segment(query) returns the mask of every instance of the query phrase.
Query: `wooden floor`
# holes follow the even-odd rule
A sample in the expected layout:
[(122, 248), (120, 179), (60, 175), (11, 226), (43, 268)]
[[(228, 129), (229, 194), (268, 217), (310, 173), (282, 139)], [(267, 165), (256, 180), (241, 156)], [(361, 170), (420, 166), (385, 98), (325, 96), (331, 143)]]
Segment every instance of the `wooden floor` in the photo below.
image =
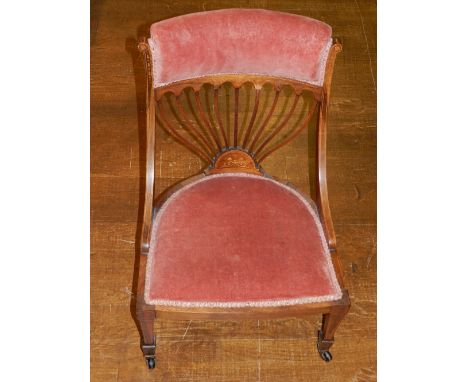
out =
[[(304, 1), (269, 0), (248, 1), (128, 0), (96, 1), (92, 2), (91, 29), (91, 375), (92, 381), (293, 381), (363, 382), (376, 380), (376, 3), (361, 0), (347, 1), (326, 0)], [(141, 66), (136, 62), (135, 39), (152, 22), (187, 13), (229, 7), (251, 7), (272, 9), (305, 15), (325, 21), (333, 27), (335, 36), (341, 39), (344, 50), (337, 60), (330, 108), (328, 170), (331, 207), (347, 284), (353, 305), (349, 314), (338, 331), (333, 349), (334, 360), (329, 365), (320, 360), (315, 348), (316, 334), (321, 317), (268, 321), (222, 322), (156, 321), (158, 367), (152, 371), (147, 370), (139, 348), (139, 336), (129, 311), (132, 299), (137, 223), (142, 195), (142, 163), (139, 156), (144, 135)], [(201, 163), (165, 134), (158, 132), (157, 152), (158, 192), (201, 170)], [(298, 140), (274, 154), (265, 164), (266, 170), (307, 192), (309, 185), (307, 170), (307, 134), (302, 134)]]

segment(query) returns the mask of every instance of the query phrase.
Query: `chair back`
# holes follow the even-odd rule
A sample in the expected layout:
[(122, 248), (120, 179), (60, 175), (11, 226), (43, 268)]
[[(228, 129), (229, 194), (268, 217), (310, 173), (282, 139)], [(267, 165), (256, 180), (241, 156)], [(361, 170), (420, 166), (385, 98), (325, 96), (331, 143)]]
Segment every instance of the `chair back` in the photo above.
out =
[(151, 26), (151, 37), (139, 47), (146, 55), (149, 99), (152, 105), (154, 97), (156, 119), (167, 132), (209, 164), (212, 172), (242, 171), (256, 173), (261, 173), (260, 164), (273, 152), (297, 137), (309, 124), (322, 102), (326, 101), (333, 64), (338, 45), (332, 43), (331, 27), (320, 21), (298, 15), (258, 9), (227, 9), (185, 15), (158, 22)]

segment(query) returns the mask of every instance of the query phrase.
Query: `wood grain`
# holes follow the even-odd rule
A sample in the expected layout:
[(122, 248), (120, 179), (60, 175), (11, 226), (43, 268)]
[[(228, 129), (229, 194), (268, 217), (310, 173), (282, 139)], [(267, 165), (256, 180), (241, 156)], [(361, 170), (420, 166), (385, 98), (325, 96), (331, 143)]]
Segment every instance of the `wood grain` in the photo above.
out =
[[(376, 381), (376, 70), (376, 4), (372, 1), (317, 1), (311, 2), (278, 0), (250, 1), (146, 1), (93, 1), (91, 56), (91, 379), (95, 381)], [(139, 235), (136, 224), (142, 199), (145, 154), (140, 151), (146, 138), (143, 128), (145, 115), (143, 70), (135, 63), (138, 59), (135, 47), (139, 35), (152, 22), (187, 13), (228, 7), (259, 7), (301, 14), (328, 22), (345, 48), (336, 60), (329, 110), (327, 149), (327, 171), (329, 196), (340, 256), (343, 262), (346, 283), (353, 306), (338, 330), (333, 350), (334, 360), (329, 365), (322, 362), (315, 350), (316, 331), (320, 328), (320, 316), (301, 319), (234, 321), (225, 322), (156, 320), (158, 366), (150, 372), (144, 364), (139, 347), (139, 336), (130, 313), (136, 252), (134, 244)], [(154, 192), (160, 193), (172, 184), (197, 173), (203, 167), (201, 161), (157, 128), (156, 151), (158, 180)], [(262, 166), (270, 173), (291, 182), (305, 193), (309, 190), (307, 142), (316, 138), (304, 131), (298, 138), (272, 155)], [(241, 131), (244, 117), (245, 98), (241, 92), (239, 102), (239, 123)]]

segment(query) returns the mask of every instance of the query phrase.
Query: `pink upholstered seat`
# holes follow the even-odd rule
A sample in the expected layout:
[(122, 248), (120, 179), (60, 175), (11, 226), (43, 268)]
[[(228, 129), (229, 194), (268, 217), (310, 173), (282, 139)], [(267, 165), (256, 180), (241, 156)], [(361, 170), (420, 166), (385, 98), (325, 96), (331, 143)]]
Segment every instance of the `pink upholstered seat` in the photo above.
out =
[(149, 43), (152, 50), (155, 87), (181, 80), (209, 75), (224, 74), (259, 74), (296, 79), (319, 86), (323, 84), (324, 71), (327, 57), (331, 44), (331, 27), (322, 22), (303, 16), (259, 9), (226, 9), (217, 11), (194, 13), (165, 20), (152, 25)]
[(265, 306), (287, 305), (334, 300), (341, 298), (341, 291), (335, 275), (321, 226), (315, 210), (304, 197), (294, 190), (274, 180), (254, 175), (228, 173), (208, 176), (181, 188), (168, 199), (158, 213), (154, 222), (147, 268), (145, 299), (148, 304), (195, 307), (199, 306), (218, 307)]

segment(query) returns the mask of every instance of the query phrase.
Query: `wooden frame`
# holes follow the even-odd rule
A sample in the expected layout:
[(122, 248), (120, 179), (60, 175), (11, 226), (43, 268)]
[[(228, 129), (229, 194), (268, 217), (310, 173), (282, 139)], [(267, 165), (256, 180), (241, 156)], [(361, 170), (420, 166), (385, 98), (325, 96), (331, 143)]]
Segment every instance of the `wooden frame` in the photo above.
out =
[[(190, 320), (203, 319), (262, 319), (319, 314), (323, 314), (322, 325), (318, 335), (317, 347), (320, 355), (326, 362), (331, 360), (330, 348), (333, 344), (335, 331), (350, 308), (349, 296), (344, 284), (343, 272), (337, 252), (335, 234), (329, 205), (326, 172), (326, 136), (328, 107), (333, 69), (337, 53), (341, 51), (341, 45), (335, 38), (327, 60), (323, 86), (319, 87), (291, 79), (252, 75), (222, 75), (191, 79), (177, 82), (154, 89), (151, 52), (146, 42), (141, 42), (138, 47), (144, 58), (147, 76), (146, 111), (147, 146), (146, 155), (146, 185), (141, 235), (138, 283), (136, 302), (136, 318), (141, 334), (141, 347), (150, 369), (155, 366), (155, 339), (153, 325), (156, 317)], [(144, 300), (144, 293), (147, 257), (150, 247), (151, 225), (158, 206), (171, 194), (181, 187), (199, 178), (201, 175), (193, 177), (178, 185), (155, 200), (154, 190), (155, 180), (155, 141), (156, 111), (166, 125), (166, 131), (210, 164), (204, 172), (208, 175), (223, 172), (244, 172), (264, 176), (260, 163), (271, 153), (296, 137), (302, 129), (307, 127), (312, 116), (317, 109), (318, 115), (316, 158), (317, 205), (338, 281), (342, 291), (342, 299), (335, 301), (287, 306), (269, 307), (205, 308), (159, 306), (147, 305)], [(271, 83), (276, 91), (273, 110), (282, 86), (291, 86), (296, 94), (294, 108), (299, 96), (304, 92), (310, 92), (315, 104), (310, 106), (307, 116), (299, 128), (272, 149), (267, 149), (269, 134), (260, 144), (262, 133), (252, 134), (252, 128), (258, 106), (259, 93), (266, 83)], [(206, 125), (205, 137), (188, 124), (186, 117), (183, 123), (198, 142), (198, 146), (184, 138), (168, 124), (161, 106), (162, 100), (166, 97), (175, 97), (178, 110), (183, 117), (185, 112), (180, 104), (179, 99), (188, 87), (193, 90), (200, 115)], [(235, 95), (235, 117), (233, 143), (227, 136), (219, 116), (217, 100), (219, 87), (227, 82), (232, 83)], [(243, 136), (238, 136), (237, 123), (239, 90), (246, 82), (254, 85), (256, 97), (253, 116)], [(210, 124), (199, 102), (198, 92), (206, 83), (213, 87), (214, 107), (217, 118), (217, 128)], [(278, 132), (289, 122), (287, 117), (272, 133)], [(272, 115), (272, 110), (266, 120)]]

